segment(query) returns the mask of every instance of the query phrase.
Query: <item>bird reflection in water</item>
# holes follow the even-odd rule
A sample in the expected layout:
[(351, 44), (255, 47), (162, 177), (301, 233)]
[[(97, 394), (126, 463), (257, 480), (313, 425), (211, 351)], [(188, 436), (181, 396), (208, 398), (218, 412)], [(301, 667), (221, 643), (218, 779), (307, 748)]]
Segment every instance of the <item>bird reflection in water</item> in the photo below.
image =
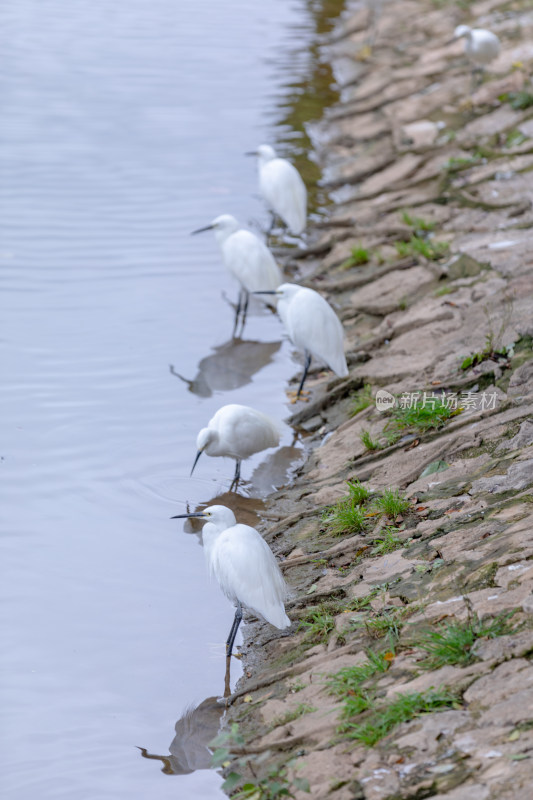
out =
[[(253, 527), (257, 525), (260, 519), (261, 514), (265, 508), (265, 504), (261, 499), (243, 496), (232, 492), (225, 492), (197, 505), (192, 511), (199, 512), (212, 505), (224, 505), (231, 509), (240, 522)], [(185, 520), (183, 528), (184, 532), (197, 534), (201, 543), (201, 531), (205, 520), (194, 518), (190, 518)], [(187, 504), (187, 513), (190, 513), (191, 510)]]
[(214, 348), (212, 354), (204, 358), (199, 362), (197, 375), (191, 380), (184, 377), (175, 370), (174, 366), (170, 364), (170, 372), (188, 385), (189, 391), (201, 397), (210, 397), (216, 391), (228, 391), (244, 386), (251, 382), (253, 376), (272, 361), (275, 354), (281, 347), (282, 341), (270, 342), (249, 341), (236, 338)]
[(216, 697), (209, 697), (195, 708), (189, 708), (176, 723), (175, 728), (176, 734), (169, 747), (169, 755), (158, 755), (149, 753), (145, 748), (139, 747), (142, 757), (147, 759), (160, 760), (163, 765), (161, 771), (168, 775), (186, 775), (198, 770), (211, 768), (211, 752), (208, 745), (216, 736), (219, 730), (221, 718), (224, 711), (224, 706), (218, 703)]

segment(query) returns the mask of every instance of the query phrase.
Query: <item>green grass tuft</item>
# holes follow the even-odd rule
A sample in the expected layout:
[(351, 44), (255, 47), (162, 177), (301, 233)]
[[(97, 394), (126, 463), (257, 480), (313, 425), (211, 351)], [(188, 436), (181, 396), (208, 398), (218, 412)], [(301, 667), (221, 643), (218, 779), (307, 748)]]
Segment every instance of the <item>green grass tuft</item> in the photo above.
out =
[(372, 550), (372, 555), (382, 555), (390, 553), (402, 547), (403, 543), (396, 534), (400, 529), (390, 526), (383, 530), (379, 538), (374, 539), (374, 546)]
[(353, 417), (371, 405), (373, 401), (372, 393), (372, 389), (369, 384), (365, 384), (363, 387), (351, 395), (352, 404), (349, 413), (350, 417)]
[(323, 516), (323, 521), (327, 524), (329, 533), (335, 536), (339, 536), (348, 533), (356, 533), (364, 529), (366, 522), (365, 512), (355, 500), (350, 497), (339, 500), (337, 504), (329, 509)]
[(391, 420), (387, 425), (387, 429), (392, 433), (409, 429), (413, 429), (417, 432), (423, 433), (431, 429), (437, 429), (443, 426), (446, 421), (458, 413), (458, 410), (451, 407), (441, 398), (437, 396), (428, 399), (425, 404), (419, 403), (413, 404), (412, 407), (407, 407), (396, 406), (393, 411)]
[(463, 622), (457, 621), (442, 624), (438, 626), (437, 630), (431, 631), (414, 644), (426, 653), (426, 657), (419, 663), (424, 669), (437, 669), (446, 665), (467, 665), (476, 659), (471, 649), (479, 638), (493, 638), (511, 633), (514, 629), (508, 622), (514, 612), (507, 612), (483, 623), (478, 617)]
[(380, 448), (380, 444), (377, 440), (373, 440), (369, 431), (365, 429), (361, 432), (360, 437), (361, 441), (367, 450), (371, 450), (372, 451)]
[(512, 108), (516, 110), (525, 110), (533, 106), (533, 93), (525, 91), (520, 91), (516, 92), (512, 92), (502, 95), (499, 99), (505, 102), (509, 102)]
[(305, 630), (305, 641), (312, 644), (327, 643), (329, 636), (335, 627), (335, 623), (333, 615), (327, 609), (322, 606), (318, 606), (311, 609), (299, 623), (298, 630)]
[(398, 695), (395, 699), (384, 705), (374, 708), (366, 719), (360, 722), (345, 721), (339, 730), (351, 739), (372, 747), (398, 725), (422, 714), (456, 706), (458, 697), (447, 690), (431, 690), (424, 693), (413, 693)]
[(391, 518), (395, 518), (406, 511), (410, 505), (408, 500), (400, 496), (399, 491), (396, 489), (389, 488), (384, 490), (381, 496), (375, 499), (374, 506), (377, 510), (385, 514)]
[(348, 269), (354, 266), (360, 266), (368, 263), (371, 258), (371, 251), (360, 245), (351, 248), (351, 255), (340, 266), (341, 269)]
[(369, 490), (361, 484), (359, 480), (353, 481), (347, 481), (347, 485), (349, 493), (349, 497), (358, 505), (362, 504), (369, 498), (370, 494)]
[(413, 234), (408, 242), (396, 242), (395, 245), (399, 256), (403, 258), (409, 256), (415, 257), (422, 256), (428, 260), (435, 261), (443, 257), (449, 251), (449, 244), (446, 242), (440, 242), (430, 239), (425, 239)]
[(377, 654), (369, 649), (366, 653), (368, 659), (365, 663), (343, 668), (336, 673), (329, 675), (327, 683), (329, 691), (338, 698), (349, 699), (357, 694), (361, 691), (362, 684), (377, 674), (383, 673), (389, 668), (389, 663), (381, 654)]

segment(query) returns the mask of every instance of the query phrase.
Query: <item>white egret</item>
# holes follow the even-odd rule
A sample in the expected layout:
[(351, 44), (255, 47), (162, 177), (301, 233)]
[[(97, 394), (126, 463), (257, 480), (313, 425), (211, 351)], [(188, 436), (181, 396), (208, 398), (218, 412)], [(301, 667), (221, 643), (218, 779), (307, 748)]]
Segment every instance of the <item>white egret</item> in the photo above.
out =
[(284, 602), (288, 594), (288, 588), (272, 551), (257, 531), (248, 525), (237, 523), (233, 511), (225, 506), (214, 504), (203, 511), (177, 515), (173, 519), (196, 517), (207, 520), (202, 530), (203, 545), (209, 573), (216, 578), (224, 594), (236, 607), (235, 617), (226, 644), (226, 655), (229, 663), (235, 639), (242, 617), (242, 606), (248, 608), (277, 628), (282, 629), (289, 627), (291, 622), (285, 611)]
[(305, 185), (298, 171), (288, 160), (278, 157), (275, 151), (271, 146), (263, 144), (255, 151), (246, 155), (258, 155), (259, 181), (260, 192), (269, 206), (283, 221), (294, 235), (302, 234), (306, 226), (307, 204), (307, 193)]
[(275, 293), (278, 298), (278, 312), (292, 342), (296, 347), (304, 352), (305, 358), (304, 372), (296, 396), (300, 396), (313, 357), (323, 362), (341, 378), (349, 375), (343, 346), (344, 332), (341, 323), (333, 309), (322, 296), (312, 289), (299, 286), (295, 284), (285, 283), (278, 287)]
[(274, 289), (282, 283), (283, 276), (272, 254), (266, 245), (252, 232), (241, 227), (236, 218), (228, 214), (217, 216), (209, 225), (192, 232), (196, 234), (209, 230), (213, 230), (222, 255), (223, 262), (230, 274), (239, 282), (240, 288), (235, 320), (234, 333), (236, 332), (240, 313), (242, 312), (242, 322), (241, 333), (244, 328), (250, 292), (264, 288)]
[(465, 40), (464, 49), (466, 55), (476, 67), (482, 69), (497, 57), (500, 51), (500, 41), (497, 35), (488, 30), (480, 28), (471, 28), (466, 25), (460, 25), (456, 27), (452, 41), (462, 38)]
[(250, 407), (236, 404), (228, 404), (218, 410), (205, 428), (201, 429), (197, 437), (197, 452), (191, 472), (192, 474), (200, 457), (203, 452), (210, 456), (235, 458), (236, 462), (235, 473), (231, 488), (236, 487), (240, 478), (241, 461), (256, 453), (269, 448), (278, 446), (280, 439), (280, 432), (276, 423), (268, 416)]

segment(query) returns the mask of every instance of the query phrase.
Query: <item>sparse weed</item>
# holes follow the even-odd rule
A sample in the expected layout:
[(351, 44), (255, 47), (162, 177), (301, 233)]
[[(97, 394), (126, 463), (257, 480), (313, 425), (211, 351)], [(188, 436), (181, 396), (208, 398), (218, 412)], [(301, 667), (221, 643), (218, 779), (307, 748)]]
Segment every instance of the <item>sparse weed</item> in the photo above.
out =
[(406, 211), (403, 211), (401, 217), (403, 222), (417, 231), (421, 231), (428, 232), (433, 231), (435, 227), (435, 223), (424, 219), (420, 217), (412, 216)]
[(496, 328), (496, 322), (492, 315), (491, 309), (487, 306), (484, 307), (484, 311), (487, 318), (488, 330), (485, 339), (485, 346), (482, 351), (467, 357), (462, 361), (461, 369), (465, 370), (469, 368), (477, 365), (488, 359), (495, 361), (512, 357), (514, 353), (514, 344), (504, 345), (503, 339), (512, 319), (513, 311), (513, 299), (507, 296), (504, 300), (502, 318), (498, 328)]
[(524, 110), (533, 106), (533, 93), (525, 91), (520, 91), (516, 92), (511, 92), (500, 96), (499, 99), (504, 102), (509, 102), (512, 108), (516, 110)]
[(449, 691), (443, 689), (438, 691), (432, 690), (422, 693), (414, 693), (399, 695), (393, 700), (388, 703), (378, 707), (374, 707), (369, 716), (359, 723), (350, 721), (343, 722), (339, 730), (349, 738), (372, 747), (398, 725), (424, 713), (432, 712), (440, 709), (453, 707), (457, 705), (457, 697)]
[(361, 691), (362, 684), (377, 674), (383, 673), (389, 668), (389, 663), (382, 654), (376, 654), (371, 650), (367, 650), (366, 655), (368, 660), (365, 663), (343, 668), (336, 673), (330, 675), (327, 683), (330, 693), (339, 698), (345, 698), (349, 699), (357, 694)]
[(385, 637), (389, 637), (389, 639), (392, 647), (399, 637), (402, 624), (399, 620), (399, 614), (393, 612), (380, 614), (373, 618), (364, 620), (364, 626), (367, 634), (374, 639), (380, 639)]
[(362, 443), (366, 449), (371, 451), (379, 449), (380, 445), (378, 441), (372, 439), (371, 435), (369, 431), (365, 429), (361, 432), (360, 437)]
[(389, 488), (384, 490), (381, 496), (375, 499), (374, 504), (375, 509), (393, 519), (408, 510), (410, 504), (408, 500), (400, 496), (399, 491), (396, 489)]
[(361, 245), (351, 248), (351, 255), (341, 265), (340, 269), (348, 269), (354, 266), (359, 266), (369, 263), (371, 256), (371, 251), (365, 248)]
[(294, 682), (289, 684), (287, 688), (290, 693), (297, 693), (305, 688), (305, 684), (301, 681), (296, 681)]
[(318, 606), (311, 609), (303, 618), (299, 623), (298, 630), (304, 630), (305, 634), (304, 638), (306, 642), (314, 644), (325, 643), (328, 641), (329, 637), (335, 626), (334, 616), (322, 606)]
[(425, 652), (427, 656), (419, 663), (424, 669), (437, 669), (446, 665), (466, 665), (475, 659), (472, 650), (474, 643), (481, 638), (495, 638), (512, 632), (513, 628), (508, 622), (514, 612), (507, 612), (483, 623), (477, 616), (464, 622), (458, 621), (441, 624), (437, 629), (429, 632), (414, 644)]
[(479, 158), (472, 156), (468, 156), (466, 157), (452, 157), (443, 165), (442, 170), (449, 172), (456, 172), (464, 168), (475, 165), (479, 160)]
[(244, 781), (244, 777), (239, 770), (245, 769), (255, 775), (255, 771), (251, 762), (259, 763), (257, 757), (248, 755), (236, 756), (231, 752), (236, 749), (241, 750), (245, 745), (245, 739), (239, 731), (239, 724), (233, 723), (229, 729), (224, 730), (208, 744), (213, 751), (211, 761), (211, 768), (227, 767), (231, 763), (231, 770), (220, 788), (235, 800), (280, 800), (280, 798), (290, 798), (294, 799), (296, 790), (310, 792), (309, 782), (305, 779), (296, 777), (288, 778), (288, 768), (293, 764), (293, 760), (273, 766), (269, 769), (266, 777), (253, 783)]
[(422, 256), (428, 260), (435, 261), (443, 257), (449, 251), (449, 244), (446, 242), (441, 242), (426, 238), (422, 238), (413, 234), (408, 242), (396, 242), (395, 245), (399, 256), (403, 258), (409, 256), (415, 257)]
[(329, 511), (323, 519), (328, 526), (328, 532), (336, 537), (347, 533), (356, 533), (364, 529), (366, 521), (365, 511), (350, 497), (341, 500), (334, 506)]
[(353, 481), (347, 481), (347, 484), (350, 498), (358, 505), (362, 504), (368, 499), (370, 495), (370, 491), (366, 487), (361, 484), (359, 480)]
[(272, 729), (285, 725), (309, 713), (316, 711), (316, 708), (308, 704), (300, 703), (295, 709), (288, 711), (283, 715), (274, 719), (271, 725)]
[(459, 409), (454, 409), (442, 398), (437, 396), (427, 398), (424, 403), (418, 403), (403, 407), (397, 405), (393, 410), (391, 419), (385, 429), (392, 434), (410, 429), (422, 433), (428, 430), (441, 428), (449, 418), (459, 413)]
[(384, 555), (392, 552), (402, 547), (404, 545), (397, 535), (399, 529), (391, 526), (389, 526), (383, 530), (380, 536), (374, 540), (374, 546), (372, 550), (372, 555)]
[(362, 388), (357, 391), (351, 396), (352, 404), (349, 413), (351, 417), (353, 417), (371, 405), (373, 401), (372, 393), (372, 389), (369, 384), (365, 384)]
[(519, 146), (529, 138), (516, 128), (508, 133), (505, 139), (505, 148), (511, 148)]

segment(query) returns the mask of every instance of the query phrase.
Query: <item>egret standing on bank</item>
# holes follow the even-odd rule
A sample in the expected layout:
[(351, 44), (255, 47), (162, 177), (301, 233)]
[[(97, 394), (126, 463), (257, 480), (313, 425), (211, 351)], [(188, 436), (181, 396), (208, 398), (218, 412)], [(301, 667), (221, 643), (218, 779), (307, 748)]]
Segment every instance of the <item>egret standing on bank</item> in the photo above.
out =
[(474, 69), (479, 69), (481, 70), (498, 56), (500, 51), (500, 41), (497, 35), (488, 30), (479, 28), (471, 28), (465, 25), (460, 25), (455, 29), (452, 41), (455, 41), (460, 38), (465, 38), (464, 52), (474, 65)]
[(237, 487), (240, 477), (241, 461), (256, 453), (269, 448), (278, 446), (280, 439), (280, 433), (278, 427), (274, 421), (266, 415), (250, 407), (236, 404), (230, 404), (222, 407), (218, 410), (209, 422), (207, 427), (200, 430), (197, 439), (197, 452), (191, 472), (191, 476), (203, 451), (210, 456), (230, 457), (236, 460), (235, 474), (230, 489)]
[[(275, 292), (278, 298), (278, 312), (292, 342), (296, 347), (304, 352), (305, 358), (304, 372), (296, 395), (296, 399), (301, 395), (304, 383), (313, 357), (323, 362), (341, 378), (349, 375), (343, 346), (344, 332), (340, 321), (334, 311), (324, 298), (314, 290), (285, 282)], [(259, 292), (259, 294), (267, 294), (270, 292)]]
[(275, 150), (271, 146), (262, 144), (257, 150), (246, 155), (258, 155), (259, 188), (262, 195), (271, 209), (280, 217), (294, 235), (300, 235), (306, 227), (307, 205), (307, 193), (305, 185), (297, 169), (287, 160), (276, 156)]
[(210, 224), (192, 232), (196, 234), (209, 230), (213, 230), (218, 244), (221, 250), (223, 262), (230, 274), (239, 282), (240, 287), (235, 319), (234, 336), (238, 326), (239, 316), (242, 311), (241, 334), (243, 332), (248, 307), (249, 293), (263, 288), (276, 289), (283, 280), (282, 274), (269, 249), (254, 233), (241, 227), (235, 217), (225, 214), (215, 218)]
[(236, 607), (235, 617), (226, 644), (226, 655), (229, 663), (235, 639), (242, 617), (242, 606), (248, 608), (277, 628), (281, 630), (292, 625), (285, 611), (284, 602), (288, 594), (288, 589), (272, 551), (257, 531), (248, 525), (237, 523), (234, 513), (226, 506), (216, 505), (199, 512), (177, 515), (171, 518), (175, 519), (196, 517), (208, 520), (202, 530), (203, 545), (209, 573), (216, 578), (224, 594)]

